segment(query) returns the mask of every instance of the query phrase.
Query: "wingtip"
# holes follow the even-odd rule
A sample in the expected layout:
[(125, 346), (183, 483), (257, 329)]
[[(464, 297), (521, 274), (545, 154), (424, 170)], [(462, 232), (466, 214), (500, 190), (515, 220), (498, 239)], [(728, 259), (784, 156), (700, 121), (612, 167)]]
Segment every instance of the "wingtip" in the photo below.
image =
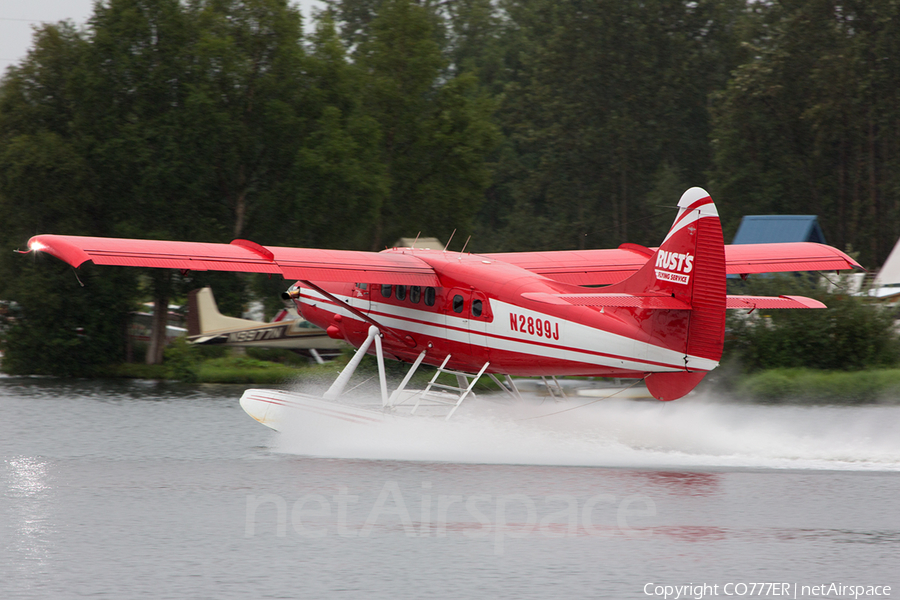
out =
[(56, 257), (74, 267), (77, 268), (92, 258), (83, 250), (73, 244), (66, 241), (64, 236), (60, 236), (45, 234), (41, 235), (33, 236), (28, 242), (28, 252), (41, 252), (49, 254)]
[(827, 246), (830, 248), (843, 260), (847, 263), (847, 269), (858, 269), (868, 273), (868, 270), (866, 269), (851, 256), (845, 252), (831, 246)]

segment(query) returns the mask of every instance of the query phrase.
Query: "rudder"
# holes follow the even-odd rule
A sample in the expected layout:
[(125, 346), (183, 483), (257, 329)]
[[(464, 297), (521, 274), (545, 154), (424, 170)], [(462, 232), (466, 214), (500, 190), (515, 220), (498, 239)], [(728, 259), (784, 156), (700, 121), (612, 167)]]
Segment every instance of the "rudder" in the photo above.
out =
[[(684, 192), (678, 204), (679, 212), (669, 232), (659, 248), (642, 268), (631, 277), (621, 283), (608, 287), (604, 291), (643, 295), (663, 295), (672, 297), (689, 305), (687, 327), (676, 334), (666, 325), (672, 321), (659, 313), (654, 321), (659, 329), (651, 331), (652, 343), (684, 353), (684, 371), (649, 374), (646, 378), (648, 389), (653, 396), (661, 400), (677, 399), (692, 390), (709, 370), (715, 367), (721, 357), (724, 339), (726, 298), (725, 257), (723, 236), (717, 210), (709, 194), (701, 188), (696, 187)], [(673, 318), (686, 311), (670, 311)]]

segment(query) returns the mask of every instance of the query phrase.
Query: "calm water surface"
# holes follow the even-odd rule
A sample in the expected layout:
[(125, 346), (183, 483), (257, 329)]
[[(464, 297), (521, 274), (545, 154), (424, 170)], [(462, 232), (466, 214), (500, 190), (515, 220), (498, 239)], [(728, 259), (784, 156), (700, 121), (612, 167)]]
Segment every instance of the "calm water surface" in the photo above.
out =
[[(815, 594), (801, 586), (892, 586), (889, 597), (900, 597), (900, 407), (773, 407), (722, 402), (714, 398), (683, 399), (674, 403), (607, 401), (576, 410), (536, 400), (521, 408), (481, 399), (454, 423), (401, 423), (371, 431), (299, 423), (280, 435), (254, 422), (238, 406), (241, 387), (0, 378), (0, 598), (663, 598), (664, 586), (709, 584), (689, 597), (770, 596), (782, 589), (797, 597), (853, 598), (853, 593)], [(785, 582), (789, 587), (744, 588), (755, 582)]]

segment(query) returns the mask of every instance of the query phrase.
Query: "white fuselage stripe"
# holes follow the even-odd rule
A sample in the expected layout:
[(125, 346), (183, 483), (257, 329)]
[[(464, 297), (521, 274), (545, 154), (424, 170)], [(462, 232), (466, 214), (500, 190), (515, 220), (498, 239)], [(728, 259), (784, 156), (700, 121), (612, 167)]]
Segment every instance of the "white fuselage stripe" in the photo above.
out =
[[(492, 349), (531, 355), (536, 357), (578, 362), (635, 371), (680, 371), (685, 369), (686, 358), (683, 353), (607, 332), (575, 322), (523, 308), (497, 300), (490, 300), (494, 317), (491, 323), (450, 316), (435, 312), (352, 298), (335, 294), (341, 301), (370, 314), (374, 320), (390, 328), (465, 344), (484, 345), (489, 337)], [(559, 341), (530, 335), (527, 339), (516, 339), (510, 325), (510, 313), (553, 323), (559, 327)], [(358, 318), (345, 308), (334, 303), (308, 288), (303, 288), (303, 303), (327, 304), (329, 310), (348, 318)], [(687, 365), (696, 370), (713, 370), (719, 363), (701, 357), (687, 356)], [(473, 329), (470, 324), (477, 324), (478, 328)], [(439, 318), (447, 323), (436, 322)]]

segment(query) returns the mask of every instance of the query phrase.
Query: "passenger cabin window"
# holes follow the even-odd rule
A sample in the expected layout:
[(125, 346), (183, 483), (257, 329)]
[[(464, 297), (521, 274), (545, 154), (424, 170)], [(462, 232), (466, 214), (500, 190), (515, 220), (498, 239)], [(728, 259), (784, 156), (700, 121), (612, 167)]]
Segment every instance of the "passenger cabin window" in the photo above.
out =
[(452, 302), (453, 311), (456, 313), (462, 313), (464, 308), (464, 301), (463, 296), (459, 295), (454, 295)]
[(421, 286), (411, 286), (409, 291), (411, 292), (409, 296), (412, 303), (419, 303), (421, 296)]
[(426, 287), (424, 293), (424, 301), (425, 305), (430, 306), (434, 306), (436, 296), (434, 287)]
[(397, 285), (395, 290), (396, 292), (396, 298), (401, 301), (405, 299), (406, 295), (406, 286), (404, 285)]
[(381, 285), (381, 295), (385, 298), (390, 298), (392, 293), (392, 285)]
[(478, 299), (474, 299), (472, 305), (472, 312), (473, 316), (478, 317), (482, 315), (483, 308), (482, 304), (482, 300)]
[(356, 283), (357, 287), (362, 290), (366, 290), (367, 288), (367, 284), (365, 283)]

